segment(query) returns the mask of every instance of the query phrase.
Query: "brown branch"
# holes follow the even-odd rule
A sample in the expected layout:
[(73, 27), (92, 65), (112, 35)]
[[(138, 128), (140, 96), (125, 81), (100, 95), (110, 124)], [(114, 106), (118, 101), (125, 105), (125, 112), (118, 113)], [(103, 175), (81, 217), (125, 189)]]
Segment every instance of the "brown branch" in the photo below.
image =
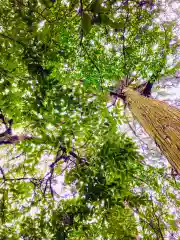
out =
[(112, 91), (110, 91), (110, 95), (113, 96), (119, 97), (119, 98), (124, 100), (125, 98), (124, 94), (120, 94)]
[[(23, 177), (21, 178), (5, 178), (6, 181), (17, 181), (26, 180), (33, 181), (31, 180), (35, 181), (39, 181), (42, 179), (33, 178)], [(0, 180), (2, 180), (1, 177)], [(0, 170), (1, 172), (1, 168)], [(3, 177), (3, 179), (4, 179), (4, 178)]]
[[(32, 137), (24, 135), (18, 135), (20, 136), (16, 135), (10, 136), (7, 134), (7, 139), (2, 140), (2, 142), (0, 139), (0, 145), (7, 144), (15, 144), (20, 142), (21, 141), (26, 140), (30, 140), (35, 138), (33, 137)], [(6, 135), (5, 136), (6, 138)]]
[[(79, 163), (86, 163), (88, 164), (85, 158), (81, 158), (73, 151), (69, 151), (71, 152), (67, 153), (67, 148), (60, 144), (54, 161), (49, 165), (50, 169), (50, 170), (44, 177), (41, 181), (41, 186), (42, 184), (46, 186), (44, 186), (43, 194), (44, 196), (47, 190), (48, 186), (48, 184), (52, 196), (54, 199), (54, 191), (52, 185), (52, 180), (56, 177), (53, 177), (53, 176), (55, 169), (55, 168), (59, 161), (64, 160), (64, 162), (68, 162), (69, 160), (71, 161), (67, 164), (66, 165), (64, 169), (62, 170), (60, 175), (62, 175), (66, 169), (68, 169), (73, 162), (74, 166), (76, 164), (71, 157), (76, 159), (80, 160)], [(62, 151), (62, 155), (61, 153)]]

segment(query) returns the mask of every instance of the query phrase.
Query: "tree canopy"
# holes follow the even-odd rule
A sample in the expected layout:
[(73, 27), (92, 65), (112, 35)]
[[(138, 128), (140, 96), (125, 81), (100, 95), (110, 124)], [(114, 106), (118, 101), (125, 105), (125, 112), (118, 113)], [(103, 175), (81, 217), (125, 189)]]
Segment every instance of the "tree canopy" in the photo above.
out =
[(58, 0), (7, 0), (0, 2), (0, 89), (0, 116), (2, 132), (7, 134), (0, 134), (1, 155), (0, 170), (0, 239), (21, 239), (32, 240), (54, 239), (58, 240), (131, 239), (163, 239), (167, 236), (177, 237), (178, 225), (178, 210), (179, 202), (177, 195), (179, 184), (178, 179), (174, 179), (164, 166), (158, 168), (148, 164), (133, 141), (120, 130), (126, 122), (124, 111), (125, 107), (119, 100), (116, 105), (110, 94), (111, 89), (116, 87), (122, 78), (136, 89), (143, 81), (156, 82), (165, 76), (173, 74), (178, 68), (178, 64), (168, 65), (167, 59), (175, 53), (179, 44), (173, 31), (174, 21), (157, 21), (162, 7), (155, 1), (143, 1), (137, 0), (113, 1), (99, 0), (95, 1), (83, 0), (62, 1)]

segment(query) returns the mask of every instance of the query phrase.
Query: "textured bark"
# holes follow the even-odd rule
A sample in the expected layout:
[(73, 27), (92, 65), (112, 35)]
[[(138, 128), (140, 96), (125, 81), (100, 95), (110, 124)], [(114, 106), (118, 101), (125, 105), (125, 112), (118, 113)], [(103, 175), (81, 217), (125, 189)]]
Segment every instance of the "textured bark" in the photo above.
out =
[(144, 129), (154, 140), (159, 147), (162, 153), (165, 155), (169, 162), (178, 173), (180, 173), (180, 110), (161, 101), (156, 100), (142, 96), (138, 93), (130, 88), (125, 88), (124, 92), (128, 106), (132, 113)]

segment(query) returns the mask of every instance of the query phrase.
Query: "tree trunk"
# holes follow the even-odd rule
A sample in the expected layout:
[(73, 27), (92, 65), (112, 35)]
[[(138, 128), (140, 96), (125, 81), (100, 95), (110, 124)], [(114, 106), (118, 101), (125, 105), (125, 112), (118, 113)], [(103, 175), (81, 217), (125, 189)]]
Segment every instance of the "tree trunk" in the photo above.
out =
[(180, 173), (180, 110), (161, 101), (156, 100), (142, 96), (139, 93), (129, 88), (124, 89), (127, 104), (132, 113), (145, 130), (154, 140), (159, 147), (163, 154), (165, 155), (169, 162), (178, 173)]

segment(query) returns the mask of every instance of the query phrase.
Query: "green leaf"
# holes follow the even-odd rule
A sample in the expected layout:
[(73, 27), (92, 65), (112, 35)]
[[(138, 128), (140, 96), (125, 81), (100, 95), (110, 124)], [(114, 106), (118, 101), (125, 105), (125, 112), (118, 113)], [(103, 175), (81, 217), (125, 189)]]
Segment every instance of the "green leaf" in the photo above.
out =
[(75, 9), (78, 5), (79, 4), (79, 0), (70, 0), (69, 9), (71, 11)]
[(84, 33), (87, 34), (90, 32), (92, 26), (91, 21), (91, 16), (89, 14), (85, 13), (83, 13), (82, 18), (82, 28)]
[(102, 0), (93, 0), (90, 6), (90, 10), (94, 13), (100, 13), (101, 10), (101, 6)]
[(115, 29), (119, 29), (117, 30), (123, 29), (124, 24), (123, 23), (115, 22), (109, 18), (107, 14), (100, 14), (101, 19), (101, 23), (105, 25), (107, 25)]
[(56, 234), (56, 240), (65, 240), (65, 236), (64, 231), (58, 231)]

